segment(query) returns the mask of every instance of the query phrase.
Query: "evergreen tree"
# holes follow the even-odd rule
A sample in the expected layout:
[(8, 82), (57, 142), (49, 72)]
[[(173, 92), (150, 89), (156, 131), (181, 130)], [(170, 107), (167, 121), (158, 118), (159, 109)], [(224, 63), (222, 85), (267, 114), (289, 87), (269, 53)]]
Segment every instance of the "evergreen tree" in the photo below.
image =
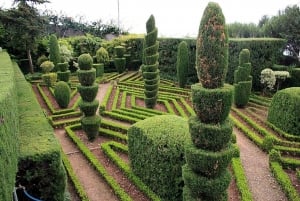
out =
[(54, 71), (57, 71), (57, 64), (60, 63), (61, 59), (60, 60), (60, 55), (58, 43), (56, 35), (52, 34), (50, 37), (49, 44), (50, 49), (50, 53), (49, 57), (50, 61), (52, 61), (55, 66)]
[(187, 80), (187, 76), (189, 65), (189, 60), (187, 43), (184, 41), (183, 41), (179, 44), (178, 48), (177, 57), (177, 61), (176, 65), (178, 82), (180, 87), (184, 88), (186, 84)]

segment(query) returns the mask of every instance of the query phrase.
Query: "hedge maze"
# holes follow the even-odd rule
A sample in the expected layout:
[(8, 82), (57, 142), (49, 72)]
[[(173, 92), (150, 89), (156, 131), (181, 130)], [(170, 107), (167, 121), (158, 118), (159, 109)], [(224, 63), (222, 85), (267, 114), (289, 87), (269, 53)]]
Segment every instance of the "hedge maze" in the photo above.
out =
[[(110, 160), (143, 195), (149, 200), (161, 200), (161, 198), (155, 193), (137, 176), (132, 171), (127, 160), (123, 159), (128, 157), (128, 139), (127, 132), (129, 127), (133, 124), (149, 117), (166, 114), (173, 114), (188, 119), (191, 115), (195, 115), (190, 98), (191, 94), (190, 87), (184, 88), (180, 88), (174, 83), (170, 81), (162, 79), (160, 81), (157, 103), (153, 110), (145, 107), (143, 81), (142, 75), (138, 72), (125, 72), (121, 74), (115, 73), (105, 73), (101, 80), (98, 80), (100, 91), (102, 86), (107, 85), (107, 90), (97, 112), (101, 117), (101, 125), (99, 129), (99, 135), (107, 140), (99, 145), (104, 153)], [(270, 153), (270, 166), (276, 178), (282, 186), (288, 198), (292, 200), (299, 200), (299, 194), (296, 187), (299, 183), (292, 182), (291, 178), (295, 178), (299, 177), (300, 173), (298, 169), (300, 165), (300, 137), (291, 135), (277, 128), (266, 121), (266, 114), (272, 99), (251, 94), (248, 105), (244, 108), (237, 108), (233, 106), (231, 110), (230, 117), (235, 126), (263, 150)], [(44, 101), (40, 103), (51, 125), (55, 128), (64, 128), (68, 136), (73, 142), (94, 168), (104, 179), (113, 191), (116, 196), (121, 200), (134, 200), (130, 194), (121, 187), (121, 186), (97, 158), (82, 139), (78, 136), (77, 132), (81, 130), (80, 119), (82, 115), (78, 107), (80, 99), (77, 90), (78, 81), (75, 77), (71, 77), (71, 100), (68, 108), (64, 109), (59, 108), (52, 97), (54, 92), (38, 82), (32, 83), (34, 89), (36, 87), (37, 96), (41, 96)], [(234, 178), (239, 191), (241, 200), (253, 200), (252, 195), (249, 189), (242, 165), (239, 158), (233, 158), (231, 165), (231, 173)], [(84, 188), (77, 178), (72, 167), (68, 161), (68, 155), (64, 155), (63, 160), (67, 172), (75, 187), (79, 197), (83, 200), (89, 200)]]

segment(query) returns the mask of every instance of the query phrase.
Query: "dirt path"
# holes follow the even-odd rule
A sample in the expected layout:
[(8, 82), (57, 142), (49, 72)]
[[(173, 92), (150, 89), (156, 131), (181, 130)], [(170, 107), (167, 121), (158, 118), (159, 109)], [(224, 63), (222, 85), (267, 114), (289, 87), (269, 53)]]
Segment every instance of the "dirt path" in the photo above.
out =
[(246, 176), (248, 180), (248, 184), (254, 200), (257, 201), (288, 201), (288, 200), (275, 179), (270, 172), (268, 155), (262, 151), (251, 141), (243, 134), (238, 130), (234, 128), (234, 132), (237, 138), (237, 143), (239, 147), (240, 151), (240, 155), (241, 161), (245, 171)]
[(69, 138), (65, 133), (64, 129), (55, 129), (55, 134), (61, 145), (63, 150), (67, 155), (73, 169), (84, 189), (87, 195), (91, 201), (118, 201), (118, 198), (114, 194), (111, 189), (101, 177), (97, 172), (89, 163), (79, 150)]

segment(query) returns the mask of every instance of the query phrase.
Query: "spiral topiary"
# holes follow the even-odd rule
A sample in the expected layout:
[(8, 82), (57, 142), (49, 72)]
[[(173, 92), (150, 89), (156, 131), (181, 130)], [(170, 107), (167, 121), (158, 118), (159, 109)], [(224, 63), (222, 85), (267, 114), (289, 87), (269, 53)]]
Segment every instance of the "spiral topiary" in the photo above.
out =
[[(159, 75), (159, 71), (158, 67), (159, 65), (158, 61), (159, 55), (158, 50), (159, 44), (157, 40), (157, 36), (158, 32), (157, 28), (155, 26), (155, 19), (153, 15), (152, 14), (148, 20), (147, 19), (146, 26), (147, 34), (144, 39), (143, 60), (143, 64), (141, 68), (144, 81), (145, 93), (145, 104), (147, 108), (152, 108), (156, 105), (158, 93), (159, 81), (160, 80)], [(150, 94), (149, 91), (153, 91)]]
[(187, 43), (184, 41), (183, 41), (179, 44), (178, 48), (177, 57), (177, 61), (176, 65), (178, 82), (180, 87), (184, 88), (186, 84), (187, 80), (187, 76), (189, 65), (189, 60)]
[(67, 108), (69, 104), (70, 100), (70, 96), (71, 92), (69, 85), (65, 82), (63, 81), (59, 81), (56, 85), (54, 91), (54, 96), (56, 100), (56, 101), (61, 108)]
[(96, 138), (99, 132), (99, 128), (101, 120), (100, 116), (96, 115), (96, 111), (99, 105), (99, 101), (95, 100), (98, 90), (98, 85), (94, 83), (96, 76), (96, 70), (92, 68), (93, 62), (92, 57), (88, 54), (83, 54), (78, 57), (78, 62), (80, 70), (78, 70), (78, 78), (80, 83), (77, 87), (82, 99), (79, 103), (79, 109), (83, 112), (84, 116), (81, 118), (81, 122), (82, 128), (86, 133), (89, 140), (92, 141)]
[(243, 107), (247, 105), (251, 93), (252, 83), (252, 76), (250, 75), (251, 71), (250, 55), (250, 51), (248, 49), (244, 49), (240, 52), (239, 57), (239, 65), (237, 69), (234, 73), (234, 102), (237, 107)]
[(203, 14), (201, 21), (197, 40), (196, 59), (196, 65), (198, 77), (200, 82), (191, 86), (193, 107), (197, 116), (191, 116), (188, 121), (190, 136), (185, 144), (185, 155), (186, 163), (182, 168), (182, 174), (185, 185), (183, 189), (183, 200), (206, 200), (223, 201), (227, 200), (227, 189), (230, 183), (231, 177), (227, 169), (232, 157), (238, 156), (238, 148), (231, 143), (232, 135), (232, 124), (228, 117), (233, 99), (233, 87), (224, 83), (228, 62), (228, 37), (224, 16), (220, 7), (217, 3), (209, 2)]

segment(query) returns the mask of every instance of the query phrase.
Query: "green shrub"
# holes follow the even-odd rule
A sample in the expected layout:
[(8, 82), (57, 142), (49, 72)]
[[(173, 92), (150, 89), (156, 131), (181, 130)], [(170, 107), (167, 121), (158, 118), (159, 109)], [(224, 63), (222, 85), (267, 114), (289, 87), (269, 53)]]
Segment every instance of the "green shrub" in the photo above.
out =
[(100, 64), (93, 64), (93, 68), (97, 69), (96, 70), (96, 77), (100, 77), (103, 76), (104, 72), (104, 64), (102, 63), (98, 63)]
[(47, 60), (43, 62), (40, 66), (41, 68), (43, 73), (48, 73), (53, 70), (54, 66), (55, 66), (53, 62)]
[(142, 179), (143, 182), (147, 185), (164, 200), (174, 201), (183, 199), (181, 194), (183, 185), (181, 175), (181, 167), (184, 162), (184, 143), (188, 136), (188, 126), (186, 120), (180, 117), (171, 115), (164, 115), (152, 117), (134, 124), (128, 129), (128, 149), (131, 167), (133, 172)]
[(268, 117), (268, 121), (277, 127), (286, 132), (293, 135), (300, 135), (300, 123), (299, 125), (300, 119), (300, 87), (293, 87), (291, 88), (284, 89), (282, 90), (277, 92), (273, 97), (271, 104), (269, 108)]
[(196, 67), (198, 75), (199, 80), (204, 88), (215, 88), (222, 87), (224, 83), (228, 65), (228, 33), (225, 23), (225, 18), (219, 5), (210, 2), (204, 11), (200, 24), (197, 42), (196, 63)]
[(109, 61), (109, 55), (107, 51), (104, 47), (101, 47), (97, 50), (96, 55), (96, 59), (98, 63), (103, 63), (104, 65), (108, 63)]
[(189, 65), (189, 59), (187, 43), (184, 41), (183, 41), (179, 44), (178, 48), (177, 57), (176, 67), (177, 71), (177, 76), (178, 82), (180, 87), (184, 88), (186, 84), (187, 80), (187, 76)]
[(37, 63), (36, 62), (37, 66), (40, 66), (44, 61), (48, 61), (49, 59), (47, 56), (43, 55), (42, 54), (39, 58), (38, 56)]
[(77, 71), (78, 77), (79, 82), (84, 86), (88, 86), (93, 85), (94, 82), (96, 78), (96, 69), (92, 68), (94, 69), (86, 70), (79, 70)]
[(237, 107), (242, 107), (246, 106), (249, 100), (251, 92), (252, 84), (252, 76), (250, 75), (251, 71), (250, 55), (250, 51), (248, 49), (244, 49), (240, 52), (239, 57), (239, 64), (238, 68), (234, 72), (234, 102)]
[(67, 108), (69, 104), (70, 100), (71, 92), (71, 90), (69, 86), (66, 82), (62, 81), (59, 81), (56, 85), (54, 91), (54, 96), (57, 102), (61, 108)]
[(48, 121), (35, 96), (30, 85), (26, 81), (21, 71), (16, 67), (15, 69), (16, 73), (18, 100), (19, 121), (20, 125), (19, 135), (16, 139), (20, 139), (19, 146), (19, 150), (20, 156), (18, 162), (18, 170), (16, 184), (20, 184), (26, 187), (26, 190), (31, 194), (43, 200), (47, 200), (60, 201), (65, 199), (66, 183), (66, 175), (61, 158), (61, 148), (59, 143), (55, 137), (54, 132)]
[(0, 159), (1, 157), (0, 166), (0, 179), (1, 183), (0, 192), (0, 200), (13, 200), (12, 193), (14, 186), (15, 188), (16, 175), (18, 167), (19, 145), (19, 121), (18, 102), (17, 91), (18, 87), (16, 84), (12, 62), (7, 52), (3, 51), (0, 54), (0, 106), (1, 104), (0, 111)]
[(63, 81), (68, 83), (69, 81), (70, 76), (71, 72), (68, 70), (64, 72), (58, 71), (57, 74), (57, 78), (59, 81)]
[(126, 59), (124, 58), (114, 58), (114, 64), (117, 70), (117, 72), (121, 74), (122, 73), (125, 71)]
[(57, 73), (46, 73), (48, 74), (43, 74), (42, 77), (43, 82), (47, 85), (46, 86), (50, 87), (54, 86), (57, 80)]
[(291, 86), (296, 87), (300, 87), (300, 68), (294, 68), (291, 72)]
[(56, 35), (52, 34), (50, 37), (49, 44), (49, 48), (50, 52), (49, 59), (53, 63), (55, 67), (54, 71), (57, 71), (56, 67), (57, 63), (60, 63), (61, 61), (59, 49), (58, 43)]
[(204, 176), (199, 175), (192, 171), (188, 165), (184, 165), (182, 168), (182, 173), (184, 180), (184, 184), (188, 187), (189, 187), (192, 197), (197, 198), (195, 197), (199, 197), (203, 198), (200, 200), (223, 200), (225, 199), (220, 199), (220, 197), (227, 196), (223, 194), (225, 193), (230, 183), (231, 179), (231, 175), (228, 170), (223, 171), (220, 176), (217, 177), (212, 179), (213, 178), (208, 178)]
[[(159, 58), (158, 47), (157, 37), (158, 31), (155, 25), (155, 19), (153, 15), (151, 15), (147, 21), (146, 24), (146, 28), (147, 34), (146, 34), (144, 39), (143, 56), (143, 64), (141, 68), (143, 77), (145, 83), (147, 83), (147, 80), (151, 80), (152, 85), (147, 85), (145, 84), (145, 104), (147, 108), (152, 108), (156, 105), (157, 99), (157, 93), (154, 93), (155, 87), (151, 87), (159, 84), (159, 74), (158, 65), (159, 67), (158, 58)], [(152, 80), (157, 80), (157, 83), (153, 83)], [(153, 92), (147, 93), (146, 91), (149, 91), (148, 90)], [(157, 87), (156, 89), (158, 89), (158, 86)]]
[(78, 85), (77, 87), (78, 91), (80, 94), (83, 101), (91, 102), (96, 98), (99, 86), (98, 84), (94, 83), (94, 84), (90, 86), (86, 86)]
[(62, 72), (66, 72), (67, 71), (69, 66), (68, 62), (63, 62), (65, 63), (57, 63), (57, 69)]
[(113, 49), (115, 50), (115, 54), (116, 58), (123, 58), (123, 57), (125, 53), (125, 47), (118, 45), (120, 46), (117, 46)]
[(81, 120), (82, 129), (86, 132), (88, 139), (88, 140), (92, 141), (98, 136), (99, 132), (99, 128), (101, 123), (101, 120), (100, 116), (94, 115), (95, 116), (82, 117)]
[(93, 62), (93, 58), (89, 55), (91, 54), (83, 54), (79, 56), (78, 59), (78, 63), (80, 70), (90, 70), (92, 67)]
[(232, 137), (232, 125), (231, 121), (227, 118), (222, 124), (208, 124), (202, 123), (198, 117), (196, 116), (191, 116), (189, 119), (189, 129), (191, 137), (191, 139), (196, 147), (208, 150), (215, 151), (220, 150), (229, 145), (225, 143), (223, 142), (229, 142)]
[(233, 87), (230, 85), (223, 85), (225, 86), (221, 88), (211, 89), (207, 89), (203, 88), (201, 84), (195, 84), (191, 86), (192, 92), (192, 101), (193, 107), (196, 113), (200, 120), (204, 123), (216, 123), (225, 121), (229, 114), (233, 98)]
[(93, 116), (96, 112), (98, 108), (99, 104), (99, 101), (97, 100), (93, 100), (92, 102), (80, 101), (78, 105), (79, 105), (80, 109), (84, 114), (86, 116)]

